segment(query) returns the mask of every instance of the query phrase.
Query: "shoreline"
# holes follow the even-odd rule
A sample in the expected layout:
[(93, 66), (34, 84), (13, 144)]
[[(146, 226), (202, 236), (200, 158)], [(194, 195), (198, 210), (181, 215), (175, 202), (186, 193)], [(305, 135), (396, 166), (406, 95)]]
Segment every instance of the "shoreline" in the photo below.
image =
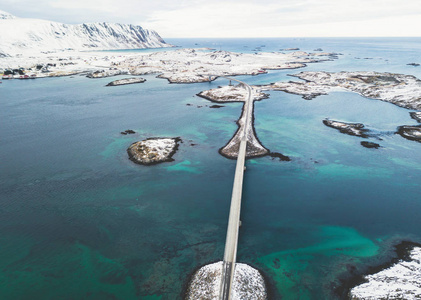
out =
[(351, 274), (338, 277), (339, 285), (332, 290), (333, 294), (337, 296), (341, 299), (350, 299), (351, 289), (364, 283), (367, 282), (366, 276), (375, 274), (381, 271), (391, 267), (401, 260), (407, 261), (409, 258), (411, 250), (416, 247), (421, 247), (421, 244), (416, 242), (404, 240), (397, 243), (390, 247), (390, 251), (393, 251), (393, 256), (391, 255), (378, 264), (372, 265), (363, 266), (360, 271), (354, 269), (350, 272)]

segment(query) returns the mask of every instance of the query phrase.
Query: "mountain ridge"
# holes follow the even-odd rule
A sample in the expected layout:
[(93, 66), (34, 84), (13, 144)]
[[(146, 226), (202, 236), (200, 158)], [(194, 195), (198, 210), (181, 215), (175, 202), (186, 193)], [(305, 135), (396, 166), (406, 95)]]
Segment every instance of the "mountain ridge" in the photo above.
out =
[(50, 21), (37, 19), (19, 18), (0, 10), (0, 53), (0, 57), (8, 55), (12, 56), (26, 52), (32, 52), (36, 51), (40, 52), (51, 51), (74, 50), (101, 50), (124, 49), (151, 48), (172, 47), (172, 45), (166, 43), (156, 31), (145, 29), (138, 25), (102, 22), (77, 24), (73, 25)]

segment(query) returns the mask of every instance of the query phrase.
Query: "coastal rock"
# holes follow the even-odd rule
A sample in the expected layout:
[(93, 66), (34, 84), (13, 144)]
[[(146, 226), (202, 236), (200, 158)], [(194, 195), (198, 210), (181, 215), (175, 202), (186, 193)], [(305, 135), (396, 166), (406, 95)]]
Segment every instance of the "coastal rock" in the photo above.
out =
[(365, 278), (367, 282), (352, 288), (350, 292), (350, 296), (352, 300), (384, 299), (421, 299), (421, 247), (414, 247), (410, 254), (409, 261), (404, 261), (402, 260), (388, 268), (375, 274), (366, 276)]
[(133, 143), (127, 150), (129, 157), (129, 159), (136, 163), (146, 165), (150, 165), (165, 162), (173, 161), (172, 157), (177, 151), (179, 146), (180, 138), (148, 138), (148, 139), (141, 141)]
[(417, 122), (421, 123), (421, 112), (410, 112), (410, 114), (411, 118), (416, 120)]
[(407, 125), (398, 127), (398, 131), (396, 132), (399, 134), (403, 137), (409, 140), (413, 140), (416, 141), (421, 142), (421, 126), (405, 126)]
[(129, 130), (122, 131), (121, 134), (124, 135), (130, 134), (134, 134), (137, 133), (133, 130), (127, 129)]
[[(233, 281), (232, 300), (267, 300), (267, 294), (264, 280), (259, 271), (245, 264), (237, 263), (236, 262)], [(188, 288), (186, 300), (195, 300), (199, 299), (206, 300), (215, 300), (219, 299), (219, 294), (221, 282), (223, 262), (217, 262), (200, 268), (193, 276)]]
[(373, 142), (365, 141), (361, 141), (361, 145), (366, 148), (372, 148), (377, 149), (381, 147), (379, 144)]
[(127, 78), (113, 81), (107, 84), (106, 86), (114, 86), (125, 85), (129, 84), (142, 83), (146, 81), (146, 79), (142, 78), (132, 77), (134, 78)]
[(368, 137), (367, 133), (368, 129), (364, 129), (364, 125), (360, 123), (348, 123), (337, 121), (326, 119), (322, 121), (326, 126), (331, 127), (337, 129), (342, 133), (354, 136), (362, 137), (364, 138)]
[[(214, 89), (203, 91), (196, 95), (211, 101), (220, 103), (229, 102), (244, 102), (248, 94), (247, 90), (245, 88), (242, 84), (240, 84), (233, 86), (225, 86)], [(253, 94), (252, 96), (254, 100), (259, 100), (264, 99), (268, 97), (268, 95), (261, 92), (260, 90), (253, 88), (252, 92)]]
[(291, 161), (291, 158), (280, 153), (274, 152), (270, 152), (272, 153), (267, 154), (274, 159), (277, 158), (281, 161)]
[(286, 48), (284, 49), (280, 49), (280, 51), (297, 51), (301, 49), (299, 48)]
[(302, 72), (293, 76), (307, 81), (306, 85), (310, 88), (315, 86), (336, 87), (343, 88), (361, 95), (368, 98), (376, 99), (392, 103), (399, 106), (411, 109), (421, 110), (421, 81), (414, 76), (410, 75), (397, 74), (393, 73), (365, 72), (343, 72), (333, 73), (318, 71), (320, 72)]
[(290, 81), (288, 82), (278, 82), (267, 85), (259, 86), (262, 90), (266, 90), (283, 91), (289, 93), (298, 95), (302, 95), (304, 99), (309, 100), (321, 95), (327, 95), (332, 88), (328, 86), (324, 86), (311, 82), (298, 82)]
[(86, 75), (86, 77), (91, 78), (101, 78), (115, 76), (120, 75), (124, 75), (128, 74), (127, 70), (120, 70), (114, 69), (110, 69), (108, 70), (97, 70)]

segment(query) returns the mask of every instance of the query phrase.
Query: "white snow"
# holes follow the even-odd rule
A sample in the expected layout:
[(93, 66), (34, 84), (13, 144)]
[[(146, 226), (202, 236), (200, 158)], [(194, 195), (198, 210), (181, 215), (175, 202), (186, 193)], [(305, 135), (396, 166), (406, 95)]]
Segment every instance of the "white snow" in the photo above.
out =
[(309, 87), (316, 86), (329, 88), (330, 87), (338, 87), (361, 94), (363, 96), (370, 98), (377, 99), (395, 104), (402, 107), (413, 109), (421, 110), (421, 81), (412, 75), (407, 75), (391, 73), (369, 72), (343, 72), (334, 73), (324, 72), (302, 72), (294, 76), (308, 81), (305, 85)]
[(421, 299), (421, 248), (416, 247), (411, 251), (410, 256), (411, 261), (401, 261), (393, 266), (378, 273), (366, 276), (368, 282), (360, 285), (352, 289), (350, 294), (353, 300), (362, 299), (368, 300), (381, 299)]
[(16, 18), (16, 17), (9, 13), (4, 11), (0, 10), (0, 19), (12, 19)]
[[(263, 300), (267, 299), (266, 289), (263, 277), (257, 270), (251, 267), (246, 264), (236, 263), (235, 268), (233, 281), (232, 300)], [(222, 273), (223, 261), (207, 265), (206, 265), (198, 270), (194, 275), (190, 284), (186, 300), (195, 300), (199, 299), (204, 300), (214, 300), (219, 299), (219, 295)]]
[(153, 73), (161, 73), (160, 77), (168, 79), (171, 82), (183, 83), (188, 82), (201, 82), (213, 80), (216, 76), (239, 75), (257, 75), (265, 72), (269, 69), (293, 69), (305, 66), (305, 63), (317, 62), (329, 59), (314, 58), (311, 53), (301, 52), (294, 52), (285, 54), (277, 52), (253, 54), (236, 53), (224, 51), (198, 51), (195, 49), (181, 49), (176, 51), (158, 52), (147, 55), (131, 56), (117, 64), (117, 67), (129, 69), (132, 74), (142, 75)]
[(132, 25), (108, 23), (90, 23), (71, 25), (49, 21), (36, 19), (16, 18), (4, 12), (0, 12), (0, 53), (2, 53), (14, 56), (20, 54), (28, 55), (40, 52), (62, 51), (71, 49), (76, 50), (86, 50), (93, 49), (97, 50), (112, 49), (147, 48), (169, 47), (155, 31), (141, 28), (143, 27)]
[(151, 164), (166, 161), (170, 159), (170, 155), (174, 153), (177, 143), (176, 139), (172, 138), (153, 138), (134, 143), (129, 147), (128, 151), (131, 156), (131, 159), (138, 163), (145, 164)]

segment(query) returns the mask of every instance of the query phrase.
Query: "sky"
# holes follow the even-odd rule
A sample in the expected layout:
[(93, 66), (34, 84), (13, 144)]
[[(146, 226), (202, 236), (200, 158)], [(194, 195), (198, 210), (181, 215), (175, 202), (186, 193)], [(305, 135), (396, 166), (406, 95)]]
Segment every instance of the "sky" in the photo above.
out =
[(421, 36), (421, 0), (259, 0), (156, 0), (15, 0), (1, 0), (0, 9), (22, 18), (38, 18), (70, 24), (89, 22), (114, 22), (139, 25), (145, 28), (154, 29), (164, 38), (223, 37), (322, 37)]

